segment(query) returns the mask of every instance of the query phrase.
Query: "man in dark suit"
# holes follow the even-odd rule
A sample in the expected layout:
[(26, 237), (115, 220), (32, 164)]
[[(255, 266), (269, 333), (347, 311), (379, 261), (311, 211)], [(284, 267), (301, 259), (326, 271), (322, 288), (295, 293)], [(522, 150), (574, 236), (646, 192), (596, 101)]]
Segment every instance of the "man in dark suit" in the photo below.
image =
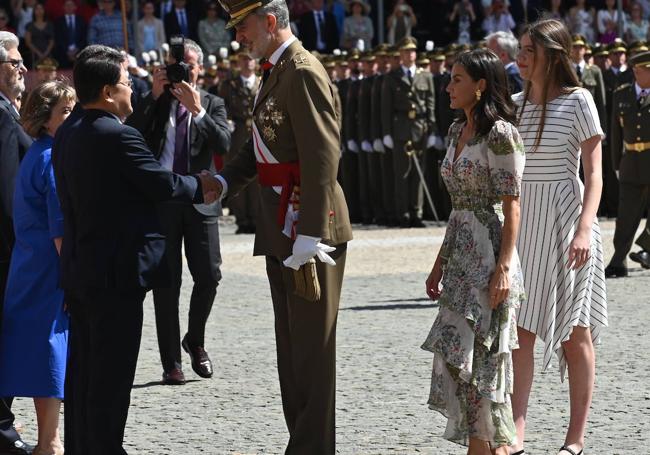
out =
[[(16, 105), (16, 100), (25, 90), (24, 75), (27, 71), (22, 62), (22, 58), (18, 48), (18, 39), (13, 33), (1, 31), (0, 36), (0, 103), (0, 330), (2, 330), (2, 314), (4, 294), (14, 240), (12, 217), (13, 217), (13, 198), (15, 181), (20, 161), (24, 156), (32, 141), (19, 124), (19, 115)], [(23, 442), (13, 426), (14, 416), (11, 410), (13, 397), (2, 397), (0, 401), (0, 453), (23, 454), (31, 453), (31, 447)]]
[(198, 21), (196, 16), (192, 10), (186, 7), (186, 0), (173, 0), (174, 7), (170, 12), (165, 15), (163, 19), (166, 37), (170, 37), (174, 35), (182, 35), (187, 38), (198, 40)]
[(53, 148), (53, 162), (58, 194), (64, 218), (64, 238), (61, 253), (61, 281), (71, 319), (68, 372), (66, 380), (65, 427), (65, 452), (70, 455), (111, 455), (126, 454), (122, 444), (142, 331), (143, 302), (146, 291), (169, 282), (164, 261), (164, 243), (154, 203), (170, 199), (203, 202), (203, 190), (209, 191), (211, 183), (206, 177), (177, 175), (163, 168), (154, 158), (140, 132), (121, 123), (131, 112), (129, 78), (122, 65), (123, 56), (117, 51), (104, 46), (92, 46), (74, 66), (74, 80), (78, 98), (83, 107), (68, 119), (57, 132)]
[(298, 26), (299, 36), (305, 48), (311, 51), (316, 50), (321, 53), (330, 53), (339, 45), (339, 32), (335, 18), (332, 13), (324, 10), (324, 0), (311, 0), (311, 11), (305, 13), (300, 17)]
[[(200, 205), (170, 201), (159, 205), (159, 214), (166, 239), (166, 254), (172, 275), (171, 288), (154, 288), (154, 301), (159, 348), (163, 370), (163, 383), (180, 385), (186, 382), (182, 371), (179, 314), (179, 301), (182, 271), (182, 247), (184, 243), (187, 263), (194, 281), (189, 312), (188, 330), (182, 341), (182, 347), (190, 354), (192, 368), (201, 377), (208, 378), (212, 376), (212, 365), (204, 346), (205, 326), (215, 298), (217, 285), (221, 278), (221, 259), (219, 241), (218, 220), (221, 210), (220, 204)], [(196, 88), (197, 79), (203, 68), (203, 51), (193, 40), (185, 39), (185, 60), (190, 66), (189, 82), (178, 84), (180, 88), (166, 91), (165, 87), (169, 85), (165, 70), (161, 68), (154, 72), (153, 89), (138, 105), (127, 123), (142, 133), (157, 160), (166, 168), (183, 175), (211, 168), (214, 154), (224, 154), (229, 150), (231, 138), (223, 99)]]
[(76, 14), (77, 6), (74, 0), (66, 0), (64, 4), (64, 15), (57, 19), (54, 24), (55, 56), (61, 68), (71, 68), (77, 53), (86, 46), (87, 26), (82, 16)]
[(500, 59), (504, 66), (508, 80), (509, 89), (511, 94), (520, 93), (523, 89), (523, 80), (520, 74), (519, 69), (516, 63), (516, 58), (518, 51), (518, 41), (512, 33), (508, 32), (499, 31), (486, 36), (487, 47), (495, 53)]

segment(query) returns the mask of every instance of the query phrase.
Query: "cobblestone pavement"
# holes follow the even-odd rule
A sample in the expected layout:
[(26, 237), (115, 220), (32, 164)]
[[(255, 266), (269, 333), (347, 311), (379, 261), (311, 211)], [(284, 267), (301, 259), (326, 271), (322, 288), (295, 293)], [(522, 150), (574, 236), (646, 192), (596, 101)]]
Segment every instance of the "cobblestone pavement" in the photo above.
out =
[[(357, 229), (349, 248), (338, 330), (337, 441), (340, 454), (462, 454), (465, 450), (440, 438), (446, 419), (426, 407), (432, 355), (419, 348), (436, 316), (437, 306), (425, 298), (424, 281), (443, 237), (443, 226), (424, 229), (399, 230)], [(179, 387), (162, 386), (151, 297), (146, 298), (144, 335), (125, 440), (129, 454), (281, 454), (287, 439), (276, 372), (272, 308), (262, 258), (252, 258), (252, 235), (233, 235), (234, 227), (226, 221), (222, 227), (223, 278), (208, 326), (206, 345), (215, 366), (215, 377), (206, 381), (192, 373), (187, 356), (184, 365), (189, 384)], [(650, 396), (648, 368), (650, 364), (650, 271), (634, 268), (629, 278), (608, 281), (610, 324), (597, 351), (597, 380), (584, 455), (650, 454)], [(534, 455), (557, 454), (568, 420), (568, 389), (556, 369), (537, 375), (531, 399), (527, 452)], [(25, 440), (35, 441), (35, 424), (31, 399), (17, 399), (14, 410), (24, 426)], [(182, 293), (181, 311), (184, 329), (192, 278), (186, 273)], [(602, 225), (606, 248), (606, 257), (610, 257), (614, 222), (605, 220)]]

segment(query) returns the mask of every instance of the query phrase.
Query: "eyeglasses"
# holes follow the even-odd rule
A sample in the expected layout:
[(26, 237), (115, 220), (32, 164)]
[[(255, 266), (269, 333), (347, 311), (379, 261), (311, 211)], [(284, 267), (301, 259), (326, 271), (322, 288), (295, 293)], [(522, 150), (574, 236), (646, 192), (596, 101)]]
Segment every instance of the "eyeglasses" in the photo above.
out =
[(8, 59), (10, 60), (0, 61), (0, 63), (9, 63), (14, 69), (18, 69), (22, 67), (24, 62), (24, 60), (20, 59)]
[(126, 81), (128, 82), (119, 81), (116, 83), (125, 86), (131, 89), (133, 84), (131, 80)]

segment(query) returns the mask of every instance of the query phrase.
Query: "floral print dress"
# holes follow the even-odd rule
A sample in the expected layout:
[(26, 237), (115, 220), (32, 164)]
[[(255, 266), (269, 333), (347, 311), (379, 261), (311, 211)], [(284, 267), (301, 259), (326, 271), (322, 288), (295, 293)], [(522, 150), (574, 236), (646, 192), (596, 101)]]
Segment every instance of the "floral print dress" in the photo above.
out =
[(519, 196), (525, 161), (523, 143), (515, 127), (504, 121), (497, 121), (488, 135), (475, 137), (466, 144), (454, 163), (454, 154), (464, 124), (455, 122), (450, 128), (450, 143), (441, 167), (441, 173), (452, 199), (453, 208), (440, 252), (443, 263), (442, 292), (439, 301), (439, 313), (422, 348), (434, 353), (429, 407), (440, 412), (448, 418), (445, 439), (467, 446), (471, 437), (489, 442), (494, 447), (512, 444), (516, 438), (510, 399), (513, 383), (511, 351), (518, 347), (515, 314), (525, 297), (519, 257), (514, 253), (510, 267), (511, 285), (508, 298), (493, 311), (489, 305), (489, 283), (498, 259), (503, 221), (501, 196)]

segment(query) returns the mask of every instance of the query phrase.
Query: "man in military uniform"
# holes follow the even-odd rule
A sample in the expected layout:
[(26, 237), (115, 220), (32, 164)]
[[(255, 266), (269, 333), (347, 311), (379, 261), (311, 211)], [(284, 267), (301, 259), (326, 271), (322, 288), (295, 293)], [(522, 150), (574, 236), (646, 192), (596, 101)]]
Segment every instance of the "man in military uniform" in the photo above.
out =
[[(572, 38), (572, 47), (571, 58), (576, 74), (581, 82), (582, 86), (590, 92), (597, 108), (602, 129), (607, 133), (609, 126), (605, 96), (605, 87), (602, 72), (598, 66), (588, 64), (585, 58), (587, 46), (586, 38), (581, 35), (574, 35)], [(600, 215), (611, 217), (615, 217), (618, 203), (618, 183), (612, 166), (611, 157), (609, 152), (608, 134), (603, 144), (603, 158), (602, 162), (603, 184), (599, 212)]]
[(421, 160), (422, 151), (432, 142), (436, 131), (434, 85), (431, 73), (416, 67), (417, 44), (414, 38), (406, 37), (399, 43), (402, 64), (390, 72), (385, 79), (382, 92), (382, 119), (383, 141), (385, 146), (393, 149), (394, 177), (397, 216), (401, 227), (423, 227), (422, 216), (423, 195), (421, 179), (412, 160)]
[[(630, 60), (636, 80), (633, 84), (622, 84), (613, 94), (613, 113), (610, 130), (614, 167), (618, 172), (620, 187), (619, 209), (614, 238), (615, 253), (605, 271), (606, 277), (619, 277), (627, 275), (626, 256), (630, 250), (637, 229), (642, 217), (646, 215), (650, 201), (650, 125), (650, 52), (644, 52), (637, 55)], [(640, 262), (645, 268), (650, 268), (650, 230), (646, 222), (646, 228), (636, 242), (642, 248), (641, 252), (630, 255), (636, 262)]]
[(372, 88), (377, 76), (377, 67), (376, 56), (369, 52), (361, 56), (363, 77), (359, 84), (357, 120), (358, 143), (360, 147), (359, 158), (359, 190), (361, 201), (363, 224), (370, 224), (374, 221), (378, 224), (385, 224), (385, 218), (381, 189), (381, 171), (378, 154), (374, 153), (373, 144), (374, 140), (372, 129)]
[[(250, 140), (252, 132), (252, 118), (254, 102), (259, 88), (260, 79), (256, 74), (256, 62), (247, 50), (240, 50), (237, 55), (238, 74), (221, 84), (219, 94), (224, 100), (229, 119), (234, 127), (232, 134), (230, 151), (226, 156), (226, 162), (231, 158)], [(233, 195), (228, 198), (228, 207), (236, 217), (237, 229), (236, 234), (254, 233), (256, 228), (256, 213), (259, 202), (259, 187), (257, 182), (253, 182), (237, 195)]]
[(274, 307), (277, 360), (284, 414), (290, 437), (285, 454), (335, 454), (335, 383), (336, 323), (348, 241), (352, 238), (346, 202), (337, 178), (340, 149), (340, 135), (334, 105), (331, 83), (324, 68), (295, 38), (290, 30), (288, 9), (285, 0), (219, 0), (231, 17), (229, 25), (235, 27), (237, 40), (256, 58), (264, 57), (262, 83), (253, 110), (252, 139), (225, 167), (218, 177), (222, 184), (222, 194), (236, 194), (257, 175), (261, 188), (261, 202), (253, 254), (266, 256), (266, 267)]
[(359, 181), (363, 172), (361, 168), (364, 164), (360, 162), (359, 154), (360, 148), (358, 141), (358, 101), (361, 79), (358, 72), (359, 62), (359, 52), (349, 54), (348, 62), (351, 75), (351, 79), (347, 89), (346, 97), (343, 102), (345, 106), (343, 119), (344, 129), (344, 146), (342, 158), (343, 176), (343, 183), (346, 199), (350, 204), (350, 215), (353, 223), (361, 222), (369, 224), (368, 213), (370, 209), (369, 202), (359, 190)]
[[(392, 50), (387, 44), (379, 44), (375, 50), (375, 54), (377, 59), (377, 74), (372, 83), (371, 95), (370, 130), (371, 128), (372, 148), (375, 153), (371, 158), (376, 160), (375, 166), (379, 166), (381, 183), (377, 196), (381, 196), (384, 217), (383, 224), (390, 227), (397, 225), (397, 218), (395, 208), (392, 150), (384, 147), (383, 142), (381, 111), (381, 103), (382, 89), (385, 77), (391, 70), (391, 62), (392, 58), (389, 54)], [(382, 219), (377, 223), (382, 225)]]

